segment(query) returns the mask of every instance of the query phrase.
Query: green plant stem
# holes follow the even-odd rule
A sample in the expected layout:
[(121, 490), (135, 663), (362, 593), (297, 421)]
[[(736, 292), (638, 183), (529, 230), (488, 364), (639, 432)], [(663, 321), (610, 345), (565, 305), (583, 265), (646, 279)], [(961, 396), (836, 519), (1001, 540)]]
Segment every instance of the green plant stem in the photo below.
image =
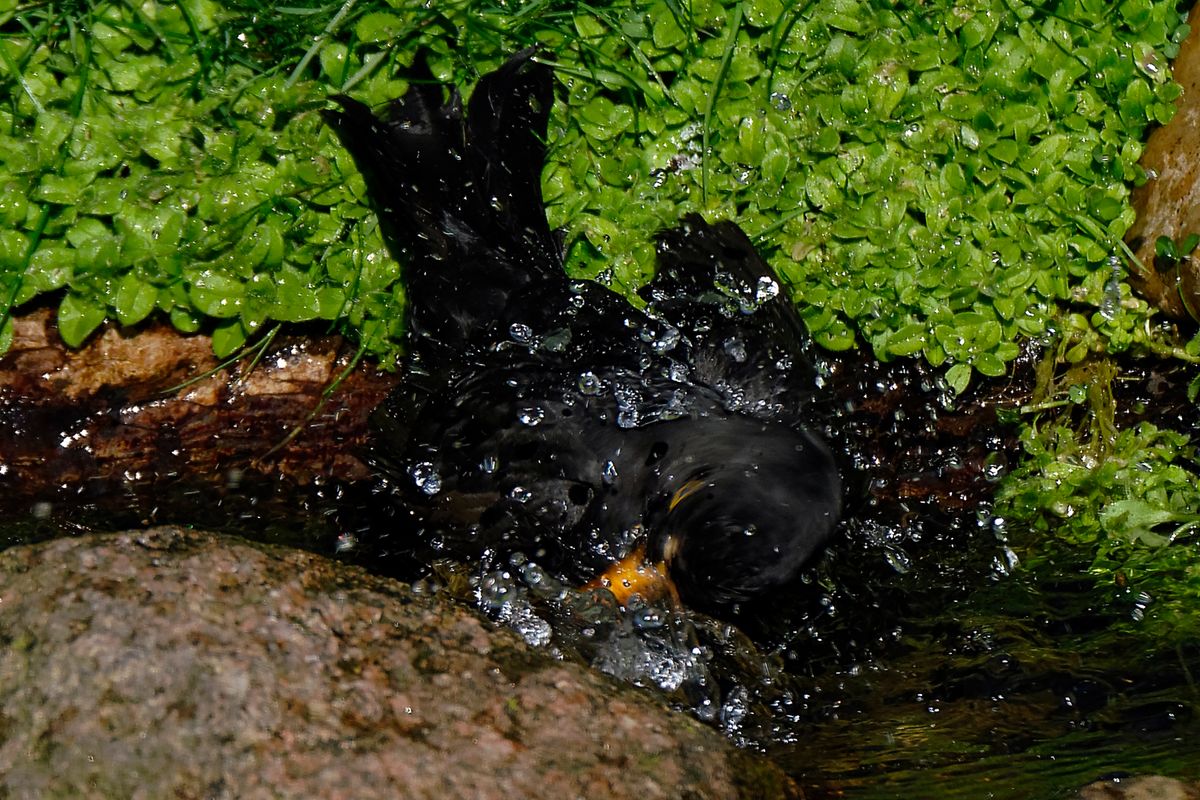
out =
[(355, 6), (357, 0), (346, 0), (321, 33), (317, 37), (306, 51), (287, 79), (285, 84), (289, 89), (297, 82), (310, 62), (317, 54), (328, 38), (338, 29), (345, 18)]
[(703, 121), (701, 162), (702, 166), (701, 183), (701, 201), (703, 206), (708, 207), (708, 177), (710, 169), (710, 137), (712, 116), (732, 60), (743, 15), (743, 6), (739, 2), (734, 8), (722, 60), (709, 95)]

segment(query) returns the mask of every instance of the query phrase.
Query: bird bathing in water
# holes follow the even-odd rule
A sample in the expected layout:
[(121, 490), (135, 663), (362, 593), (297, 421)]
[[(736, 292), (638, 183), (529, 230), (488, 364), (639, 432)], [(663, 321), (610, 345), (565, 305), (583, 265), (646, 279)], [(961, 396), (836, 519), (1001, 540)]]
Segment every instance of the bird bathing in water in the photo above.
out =
[(480, 79), (465, 109), (456, 90), (447, 94), (419, 62), (408, 91), (380, 115), (346, 96), (325, 116), (361, 170), (389, 247), (404, 266), (408, 307), (408, 355), (400, 383), (375, 414), (374, 463), (395, 488), (388, 498), (412, 524), (387, 544), (392, 550), (499, 560), (516, 551), (531, 553), (570, 579), (610, 588), (624, 604), (629, 596), (680, 596), (689, 604), (715, 609), (755, 598), (786, 584), (827, 543), (839, 519), (843, 486), (835, 460), (808, 418), (817, 387), (806, 333), (793, 305), (741, 229), (730, 221), (710, 223), (694, 213), (657, 237), (658, 274), (640, 292), (644, 311), (597, 282), (573, 280), (564, 271), (562, 238), (548, 227), (541, 189), (547, 122), (553, 100), (553, 72), (530, 49)]

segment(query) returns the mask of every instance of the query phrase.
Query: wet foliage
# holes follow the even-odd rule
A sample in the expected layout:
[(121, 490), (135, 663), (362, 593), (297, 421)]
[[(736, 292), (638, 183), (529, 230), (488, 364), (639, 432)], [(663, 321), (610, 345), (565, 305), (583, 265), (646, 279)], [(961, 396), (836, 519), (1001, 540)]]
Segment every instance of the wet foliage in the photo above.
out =
[(58, 328), (67, 344), (77, 345), (107, 317), (132, 326), (152, 314), (166, 315), (179, 331), (210, 330), (218, 356), (235, 352), (266, 323), (324, 320), (357, 330), (365, 342), (386, 338), (386, 320), (398, 320), (400, 304), (391, 294), (399, 270), (378, 245), (348, 234), (348, 222), (365, 214), (333, 169), (333, 145), (312, 107), (328, 95), (324, 88), (287, 73), (264, 47), (263, 37), (299, 39), (310, 29), (286, 14), (257, 26), (252, 9), (197, 2), (136, 7), (122, 3), (8, 4), (0, 11), (0, 63), (9, 99), (0, 115), (0, 156), (5, 224), (0, 245), (4, 350), (11, 335), (10, 312), (43, 293), (60, 292)]
[[(1118, 629), (1146, 637), (1162, 648), (1193, 647), (1200, 638), (1200, 619), (1194, 611), (1200, 596), (1200, 563), (1195, 555), (1200, 528), (1200, 466), (1192, 439), (1198, 426), (1190, 388), (1180, 386), (1188, 372), (1159, 364), (1122, 377), (1111, 362), (1100, 360), (1057, 373), (1040, 392), (1067, 394), (1068, 411), (1023, 429), (1022, 444), (1025, 455), (1018, 470), (1008, 477), (996, 500), (996, 511), (1022, 532), (1015, 542), (1027, 568), (1037, 574), (1059, 570), (1064, 559), (1072, 562), (1093, 586), (1097, 603), (1116, 612)], [(1146, 386), (1137, 393), (1122, 392), (1118, 380)]]
[(867, 345), (882, 359), (919, 355), (947, 368), (950, 385), (960, 392), (975, 374), (998, 376), (1015, 357), (1020, 338), (1064, 334), (1085, 351), (1159, 340), (1141, 325), (1149, 309), (1129, 297), (1119, 240), (1132, 219), (1128, 199), (1145, 126), (1169, 119), (1178, 90), (1165, 68), (1186, 29), (1173, 3), (1064, 1), (1050, 5), (994, 1), (953, 4), (810, 3), (786, 9), (774, 0), (739, 3), (573, 3), (299, 4), (267, 10), (233, 2), (23, 4), (0, 5), (0, 77), (11, 99), (0, 116), (0, 185), (5, 186), (0, 315), (45, 292), (60, 292), (64, 339), (77, 344), (107, 316), (132, 325), (152, 313), (167, 314), (180, 330), (213, 329), (216, 350), (231, 354), (270, 323), (319, 319), (356, 333), (370, 352), (389, 364), (401, 348), (403, 291), (372, 220), (364, 217), (362, 182), (315, 112), (337, 91), (377, 105), (398, 96), (415, 53), (426, 52), (436, 79), (467, 86), (522, 45), (542, 44), (558, 75), (545, 184), (552, 225), (567, 230), (573, 271), (589, 277), (604, 274), (627, 293), (646, 281), (653, 270), (652, 234), (692, 211), (735, 220), (752, 235), (799, 303), (813, 337), (828, 349)]

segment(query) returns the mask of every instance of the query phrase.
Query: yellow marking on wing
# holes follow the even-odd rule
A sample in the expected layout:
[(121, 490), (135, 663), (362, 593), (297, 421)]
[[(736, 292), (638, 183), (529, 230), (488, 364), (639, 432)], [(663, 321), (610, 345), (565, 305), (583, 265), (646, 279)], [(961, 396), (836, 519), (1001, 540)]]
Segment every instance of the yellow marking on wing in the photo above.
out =
[(672, 497), (669, 503), (669, 511), (674, 509), (679, 503), (705, 486), (705, 482), (697, 479), (688, 481), (681, 485)]

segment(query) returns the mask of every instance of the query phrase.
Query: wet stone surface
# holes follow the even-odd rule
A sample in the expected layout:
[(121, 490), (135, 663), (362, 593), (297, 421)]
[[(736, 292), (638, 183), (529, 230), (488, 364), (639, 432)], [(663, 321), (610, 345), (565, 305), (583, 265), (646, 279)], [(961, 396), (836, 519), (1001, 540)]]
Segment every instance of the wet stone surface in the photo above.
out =
[(1078, 800), (1197, 800), (1200, 796), (1200, 784), (1188, 783), (1175, 779), (1162, 776), (1127, 776), (1096, 781), (1083, 788), (1078, 795)]
[(0, 797), (166, 797), (479, 798), (502, 797), (711, 798), (799, 796), (778, 769), (734, 748), (716, 732), (627, 686), (527, 647), (517, 636), (454, 604), (414, 594), (411, 587), (309, 554), (176, 528), (70, 538), (7, 550), (0, 560)]

